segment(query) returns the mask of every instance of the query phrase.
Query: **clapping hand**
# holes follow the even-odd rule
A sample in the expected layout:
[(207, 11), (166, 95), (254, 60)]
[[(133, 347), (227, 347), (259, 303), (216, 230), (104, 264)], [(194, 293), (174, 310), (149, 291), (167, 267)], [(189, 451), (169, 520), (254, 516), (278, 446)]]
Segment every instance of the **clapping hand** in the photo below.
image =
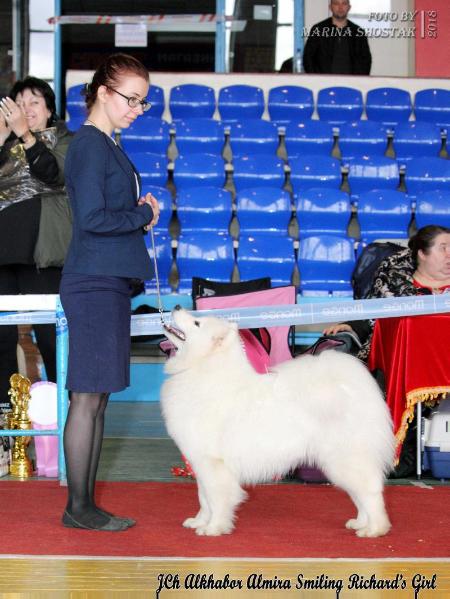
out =
[(0, 146), (2, 146), (5, 142), (11, 133), (11, 130), (8, 125), (4, 117), (0, 114)]
[(151, 193), (147, 193), (145, 197), (141, 197), (138, 201), (138, 205), (142, 205), (146, 203), (150, 205), (152, 209), (153, 213), (153, 217), (151, 222), (143, 228), (147, 231), (152, 227), (156, 225), (158, 221), (159, 217), (160, 211), (159, 205), (157, 200)]
[(18, 105), (10, 97), (4, 97), (0, 102), (0, 118), (0, 130), (0, 136), (4, 130), (3, 120), (5, 121), (5, 125), (11, 133), (11, 130), (20, 138), (29, 131), (29, 127), (25, 115)]

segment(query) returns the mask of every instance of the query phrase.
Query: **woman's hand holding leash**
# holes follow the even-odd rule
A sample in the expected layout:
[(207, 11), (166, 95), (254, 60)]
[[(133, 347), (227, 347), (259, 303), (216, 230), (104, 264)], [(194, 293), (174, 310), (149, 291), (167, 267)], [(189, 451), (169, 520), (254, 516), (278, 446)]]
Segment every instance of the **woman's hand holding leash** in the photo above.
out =
[(153, 211), (153, 220), (147, 225), (143, 227), (147, 232), (151, 227), (156, 225), (159, 219), (160, 210), (159, 206), (158, 201), (151, 193), (147, 193), (145, 197), (140, 197), (137, 204), (142, 205), (146, 203), (150, 205)]

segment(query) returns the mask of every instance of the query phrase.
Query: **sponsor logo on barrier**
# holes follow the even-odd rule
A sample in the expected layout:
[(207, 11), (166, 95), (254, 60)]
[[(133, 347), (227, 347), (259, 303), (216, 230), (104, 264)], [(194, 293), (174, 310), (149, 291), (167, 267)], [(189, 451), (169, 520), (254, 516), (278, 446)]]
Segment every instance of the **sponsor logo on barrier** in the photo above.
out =
[(254, 315), (269, 320), (284, 320), (293, 318), (295, 319), (299, 317), (303, 316), (303, 311), (298, 308), (294, 308), (290, 310), (279, 310), (279, 309), (272, 311), (264, 311)]
[(381, 311), (388, 313), (391, 312), (401, 312), (406, 314), (417, 313), (423, 313), (425, 306), (425, 302), (421, 299), (412, 299), (406, 300), (399, 298), (395, 299), (399, 301), (383, 304), (380, 306)]
[(56, 334), (59, 335), (63, 334), (68, 331), (68, 326), (67, 319), (64, 313), (65, 312), (59, 312), (59, 310), (56, 314)]
[(343, 302), (342, 304), (330, 306), (317, 309), (316, 313), (326, 316), (346, 316), (358, 314), (358, 317), (362, 317), (365, 311), (362, 303), (350, 302)]

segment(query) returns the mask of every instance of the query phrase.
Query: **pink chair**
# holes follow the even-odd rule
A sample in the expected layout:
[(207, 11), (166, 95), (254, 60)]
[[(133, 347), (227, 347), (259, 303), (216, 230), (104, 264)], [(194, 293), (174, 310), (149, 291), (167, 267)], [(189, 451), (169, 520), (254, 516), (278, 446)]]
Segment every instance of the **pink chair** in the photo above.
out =
[[(57, 384), (49, 382), (37, 382), (32, 385), (30, 389), (31, 397), (29, 407), (29, 415), (33, 424), (33, 428), (37, 430), (53, 430), (57, 428)], [(34, 436), (36, 455), (36, 469), (38, 476), (54, 477), (58, 477), (58, 435), (53, 436)]]
[[(294, 286), (286, 286), (227, 296), (213, 296), (196, 298), (196, 305), (198, 310), (207, 310), (277, 305), (296, 304), (296, 291)], [(269, 357), (269, 365), (272, 366), (288, 360), (292, 358), (291, 351), (289, 345), (289, 326), (279, 326), (275, 327), (267, 327), (271, 337), (271, 345)]]

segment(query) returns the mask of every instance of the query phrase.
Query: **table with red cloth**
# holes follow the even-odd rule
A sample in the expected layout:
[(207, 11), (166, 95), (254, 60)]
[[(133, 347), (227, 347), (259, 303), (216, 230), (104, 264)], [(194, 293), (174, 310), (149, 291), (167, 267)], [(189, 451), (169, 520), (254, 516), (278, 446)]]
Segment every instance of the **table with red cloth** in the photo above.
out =
[(408, 427), (414, 416), (415, 405), (419, 402), (423, 402), (427, 405), (432, 405), (444, 397), (446, 393), (450, 393), (450, 314), (437, 314), (433, 315), (380, 319), (376, 321), (369, 354), (368, 365), (370, 370), (381, 369), (384, 373), (386, 388), (386, 400), (392, 417), (397, 444), (396, 449), (397, 462)]

